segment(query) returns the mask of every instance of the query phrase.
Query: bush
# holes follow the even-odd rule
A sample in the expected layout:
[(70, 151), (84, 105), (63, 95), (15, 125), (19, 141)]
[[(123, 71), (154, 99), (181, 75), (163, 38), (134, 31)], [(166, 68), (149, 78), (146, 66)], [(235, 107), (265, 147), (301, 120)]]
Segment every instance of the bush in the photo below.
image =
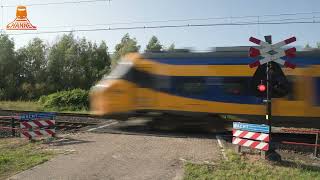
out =
[(57, 92), (46, 96), (41, 96), (39, 100), (39, 101), (46, 109), (57, 110), (61, 111), (62, 110), (68, 110), (72, 111), (81, 110), (87, 110), (88, 108), (89, 103), (88, 98), (88, 91), (80, 89), (73, 89), (75, 90)]

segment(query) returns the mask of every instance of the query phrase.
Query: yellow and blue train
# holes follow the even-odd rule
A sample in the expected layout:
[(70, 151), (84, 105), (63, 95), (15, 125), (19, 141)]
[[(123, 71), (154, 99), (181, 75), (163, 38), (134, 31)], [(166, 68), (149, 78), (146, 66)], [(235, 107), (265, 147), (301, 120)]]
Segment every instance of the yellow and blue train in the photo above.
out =
[[(139, 54), (137, 53), (129, 54), (122, 59), (109, 75), (106, 76), (94, 86), (92, 88), (90, 94), (90, 106), (93, 113), (99, 115), (108, 115), (134, 112), (139, 111), (156, 111), (178, 113), (199, 114), (225, 114), (248, 115), (266, 115), (266, 109), (262, 98), (256, 97), (252, 94), (250, 87), (250, 81), (256, 69), (249, 68), (248, 64), (255, 61), (248, 57), (248, 47), (242, 48), (235, 48), (218, 50), (214, 52), (197, 53), (189, 52), (164, 52)], [(292, 89), (286, 97), (273, 99), (272, 112), (274, 117), (307, 118), (314, 118), (316, 119), (320, 117), (320, 51), (316, 50), (304, 51), (297, 52), (297, 57), (290, 61), (298, 66), (296, 69), (282, 69), (292, 85)]]

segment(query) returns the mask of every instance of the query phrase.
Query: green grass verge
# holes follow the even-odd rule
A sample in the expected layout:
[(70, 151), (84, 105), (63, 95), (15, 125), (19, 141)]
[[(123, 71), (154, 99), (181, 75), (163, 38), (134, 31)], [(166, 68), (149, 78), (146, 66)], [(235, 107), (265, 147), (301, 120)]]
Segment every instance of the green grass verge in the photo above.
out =
[(266, 161), (262, 160), (258, 160), (254, 161), (242, 158), (238, 155), (229, 153), (228, 158), (229, 156), (229, 161), (223, 161), (216, 165), (199, 164), (187, 163), (185, 166), (185, 173), (184, 180), (199, 180), (222, 179), (241, 179), (245, 180), (252, 179), (277, 179), (281, 180), (306, 179), (320, 179), (320, 168), (313, 167), (304, 165), (304, 164), (297, 162), (272, 164)]
[(28, 141), (18, 138), (9, 138), (7, 139), (0, 139), (0, 179), (4, 179), (15, 174), (19, 172), (30, 168), (34, 166), (44, 162), (48, 160), (55, 155), (52, 151), (45, 150), (40, 143), (29, 143)]
[(35, 111), (42, 111), (44, 108), (38, 102), (32, 101), (0, 101), (0, 109), (12, 110), (16, 110)]
[(81, 110), (73, 111), (65, 110), (61, 111), (61, 110), (52, 109), (44, 108), (39, 102), (35, 101), (0, 101), (0, 109), (9, 110), (28, 111), (37, 111), (54, 112), (58, 112), (73, 113), (86, 114), (90, 112), (86, 110)]

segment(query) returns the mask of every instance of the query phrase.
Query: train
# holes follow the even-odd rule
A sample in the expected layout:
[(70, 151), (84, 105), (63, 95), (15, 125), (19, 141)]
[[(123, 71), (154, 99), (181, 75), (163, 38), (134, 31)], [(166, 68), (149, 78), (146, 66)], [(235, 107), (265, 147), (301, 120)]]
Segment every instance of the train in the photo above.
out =
[[(262, 97), (257, 97), (253, 94), (250, 86), (250, 82), (257, 68), (249, 68), (248, 64), (255, 60), (247, 56), (249, 47), (220, 47), (211, 52), (192, 52), (188, 51), (166, 52), (132, 53), (128, 54), (122, 58), (114, 69), (90, 89), (90, 109), (93, 114), (103, 116), (117, 114), (127, 114), (137, 112), (161, 112), (166, 113), (191, 115), (208, 114), (218, 114), (239, 115), (254, 117), (261, 117), (266, 115), (266, 106)], [(282, 69), (288, 80), (292, 85), (292, 89), (287, 96), (280, 98), (272, 98), (272, 113), (273, 117), (296, 119), (302, 118), (317, 119), (320, 117), (320, 50), (315, 49), (307, 51), (298, 51), (295, 58), (290, 61), (298, 66), (294, 69), (282, 68)]]

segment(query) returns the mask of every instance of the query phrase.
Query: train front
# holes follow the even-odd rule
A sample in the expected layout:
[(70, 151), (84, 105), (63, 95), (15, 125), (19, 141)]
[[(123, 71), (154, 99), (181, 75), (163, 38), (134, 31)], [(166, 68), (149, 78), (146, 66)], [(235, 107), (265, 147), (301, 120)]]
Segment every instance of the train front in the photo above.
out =
[(133, 63), (129, 57), (131, 56), (127, 56), (119, 62), (109, 75), (105, 75), (96, 85), (91, 88), (89, 96), (90, 102), (90, 110), (92, 114), (97, 115), (112, 115), (119, 114), (132, 111), (134, 109), (133, 98), (132, 96), (134, 92), (134, 86), (127, 80), (130, 76), (130, 72), (132, 71)]

